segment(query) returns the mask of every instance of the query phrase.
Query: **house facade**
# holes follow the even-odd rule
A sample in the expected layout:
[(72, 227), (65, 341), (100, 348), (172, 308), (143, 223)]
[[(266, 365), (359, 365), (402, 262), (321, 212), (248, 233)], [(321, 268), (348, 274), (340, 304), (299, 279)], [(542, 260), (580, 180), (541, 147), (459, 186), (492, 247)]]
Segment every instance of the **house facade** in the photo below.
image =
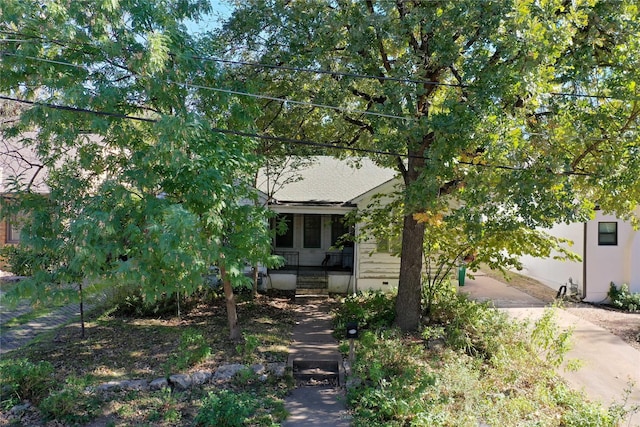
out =
[[(6, 139), (0, 138), (0, 196), (5, 201), (11, 199), (11, 182), (18, 178), (22, 184), (28, 185), (31, 191), (43, 194), (47, 194), (49, 190), (46, 184), (47, 172), (41, 161), (32, 149), (25, 147), (23, 139), (35, 138), (35, 132), (26, 132), (22, 138)], [(20, 227), (15, 218), (7, 218), (0, 216), (0, 247), (19, 243), (20, 237)], [(0, 268), (4, 267), (2, 259), (0, 259)]]
[(313, 163), (297, 171), (298, 177), (283, 185), (274, 185), (277, 190), (270, 190), (268, 179), (259, 179), (258, 188), (263, 194), (269, 194), (268, 205), (277, 215), (276, 223), (286, 224), (286, 232), (276, 235), (273, 245), (274, 253), (285, 258), (285, 266), (268, 271), (266, 287), (283, 290), (325, 290), (332, 293), (347, 293), (368, 289), (388, 289), (398, 284), (400, 259), (387, 252), (378, 251), (376, 241), (361, 241), (357, 239), (343, 239), (345, 235), (358, 235), (362, 230), (362, 223), (351, 228), (345, 220), (346, 216), (358, 208), (367, 206), (378, 192), (389, 192), (398, 181), (393, 170), (379, 167), (367, 159), (360, 160), (356, 168), (346, 161), (327, 156), (313, 157)]
[[(536, 279), (557, 290), (563, 285), (567, 285), (570, 278), (572, 283), (576, 284), (582, 298), (588, 302), (598, 303), (607, 301), (607, 293), (612, 282), (618, 286), (628, 284), (631, 292), (640, 293), (640, 231), (634, 230), (631, 223), (598, 211), (594, 219), (584, 223), (568, 224), (559, 224), (551, 229), (550, 233), (556, 236), (566, 238), (574, 242), (570, 250), (580, 255), (582, 261), (560, 261), (551, 257), (544, 259), (529, 257), (522, 257), (524, 269), (521, 273)], [(640, 217), (640, 207), (635, 213)]]

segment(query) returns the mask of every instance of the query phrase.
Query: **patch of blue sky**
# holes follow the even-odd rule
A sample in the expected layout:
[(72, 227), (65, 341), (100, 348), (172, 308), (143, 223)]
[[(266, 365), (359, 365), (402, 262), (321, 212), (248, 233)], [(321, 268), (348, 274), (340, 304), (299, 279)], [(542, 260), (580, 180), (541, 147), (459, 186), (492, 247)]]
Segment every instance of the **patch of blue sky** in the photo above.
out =
[(187, 20), (185, 23), (189, 32), (195, 34), (202, 33), (219, 28), (224, 20), (230, 17), (233, 7), (224, 0), (210, 0), (211, 6), (211, 13), (204, 15), (197, 21)]

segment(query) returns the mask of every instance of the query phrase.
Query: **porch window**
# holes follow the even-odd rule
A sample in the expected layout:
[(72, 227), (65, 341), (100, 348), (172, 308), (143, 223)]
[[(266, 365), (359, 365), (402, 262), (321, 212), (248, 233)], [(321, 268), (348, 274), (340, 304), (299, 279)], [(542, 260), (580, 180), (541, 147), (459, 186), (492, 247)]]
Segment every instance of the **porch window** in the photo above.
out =
[(598, 222), (598, 245), (603, 246), (614, 246), (618, 244), (617, 239), (617, 222)]
[(351, 246), (350, 242), (340, 241), (340, 238), (345, 235), (350, 233), (350, 228), (344, 223), (345, 215), (331, 215), (331, 246), (335, 247), (339, 245), (344, 246)]
[(282, 233), (276, 233), (275, 244), (276, 242), (276, 247), (283, 248), (292, 248), (294, 245), (294, 231), (293, 220), (294, 216), (290, 213), (283, 214), (279, 214), (276, 219), (276, 230), (281, 232), (282, 228), (281, 227), (285, 228)]
[(315, 214), (308, 214), (304, 216), (304, 248), (321, 248), (321, 215)]

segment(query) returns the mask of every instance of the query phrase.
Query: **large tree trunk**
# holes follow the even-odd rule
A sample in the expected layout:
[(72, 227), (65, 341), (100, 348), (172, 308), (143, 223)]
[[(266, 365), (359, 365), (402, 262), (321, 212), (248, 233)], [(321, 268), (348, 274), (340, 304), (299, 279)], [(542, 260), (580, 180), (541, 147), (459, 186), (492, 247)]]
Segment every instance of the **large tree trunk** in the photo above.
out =
[(227, 315), (230, 332), (229, 338), (236, 341), (241, 339), (241, 331), (238, 322), (236, 307), (235, 296), (230, 281), (227, 276), (225, 267), (221, 265), (220, 268), (221, 277), (223, 281), (223, 287), (225, 295)]
[(399, 281), (398, 292), (396, 304), (396, 317), (395, 322), (398, 327), (404, 331), (415, 331), (419, 327), (422, 309), (421, 301), (422, 293), (422, 256), (425, 226), (414, 219), (412, 214), (407, 214), (404, 219), (404, 224), (402, 240), (402, 252)]
[(433, 141), (433, 132), (424, 136), (422, 143), (418, 150), (410, 149), (406, 169), (403, 162), (399, 160), (399, 167), (402, 173), (405, 185), (406, 209), (403, 226), (402, 239), (401, 260), (396, 310), (395, 324), (403, 331), (415, 331), (419, 328), (422, 311), (422, 271), (425, 224), (417, 222), (413, 215), (417, 206), (421, 205), (419, 198), (423, 196), (412, 194), (412, 184), (418, 180), (421, 169), (425, 167), (424, 150)]

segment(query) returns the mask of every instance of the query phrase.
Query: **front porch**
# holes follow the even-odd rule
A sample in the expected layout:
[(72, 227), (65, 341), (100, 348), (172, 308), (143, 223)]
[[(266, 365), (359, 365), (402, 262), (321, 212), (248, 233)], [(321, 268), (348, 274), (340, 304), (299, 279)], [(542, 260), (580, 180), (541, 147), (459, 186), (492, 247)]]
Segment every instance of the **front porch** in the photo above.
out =
[(326, 252), (323, 261), (318, 265), (300, 265), (300, 253), (295, 251), (277, 251), (273, 253), (281, 256), (285, 259), (285, 263), (281, 268), (268, 270), (268, 286), (282, 290), (295, 290), (299, 293), (348, 293), (353, 285), (353, 252), (348, 250)]

